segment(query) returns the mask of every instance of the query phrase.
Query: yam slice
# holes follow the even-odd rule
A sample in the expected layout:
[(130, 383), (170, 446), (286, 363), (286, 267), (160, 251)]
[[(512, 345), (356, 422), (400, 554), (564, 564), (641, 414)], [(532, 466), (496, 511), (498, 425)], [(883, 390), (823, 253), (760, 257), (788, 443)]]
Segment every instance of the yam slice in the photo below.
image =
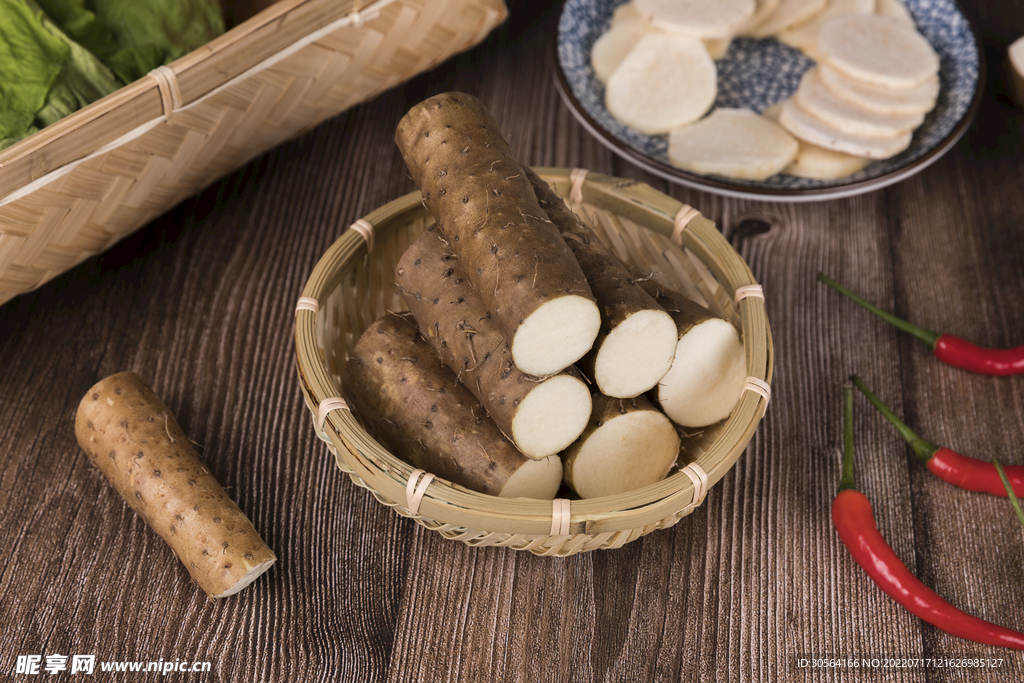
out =
[(822, 84), (837, 96), (850, 103), (867, 110), (886, 115), (914, 115), (925, 114), (935, 106), (939, 92), (940, 84), (938, 76), (934, 76), (909, 89), (896, 89), (874, 85), (850, 78), (823, 63), (817, 69), (819, 78)]
[(889, 138), (897, 136), (920, 125), (924, 118), (923, 114), (883, 114), (872, 111), (851, 103), (839, 97), (823, 84), (816, 67), (805, 73), (794, 97), (798, 105), (809, 113), (828, 122), (840, 132), (868, 137)]
[(756, 30), (758, 26), (770, 16), (780, 4), (781, 0), (757, 0), (756, 6), (753, 15), (736, 31), (737, 35), (744, 36), (750, 35), (752, 31)]
[[(591, 64), (598, 80), (606, 84), (609, 78), (626, 56), (636, 45), (642, 36), (656, 29), (640, 14), (631, 14), (619, 15), (617, 11), (608, 30), (594, 42), (591, 52)], [(631, 3), (622, 7), (632, 7)]]
[(922, 35), (896, 18), (875, 14), (863, 15), (849, 14), (827, 19), (819, 30), (817, 47), (822, 62), (853, 78), (877, 85), (895, 88), (911, 88), (936, 75), (939, 68), (939, 59), (934, 49)]
[(562, 454), (565, 467), (565, 482), (582, 498), (592, 498), (619, 494), (655, 483), (665, 477), (677, 459), (680, 447), (680, 438), (670, 420), (642, 396), (629, 399), (616, 399), (598, 394), (594, 396), (594, 411), (590, 424), (580, 438)]
[(824, 10), (827, 4), (827, 0), (781, 0), (777, 7), (756, 27), (748, 31), (747, 35), (756, 38), (764, 38), (776, 35), (780, 32), (808, 21)]
[(811, 115), (790, 99), (783, 106), (780, 116), (780, 124), (798, 138), (824, 148), (870, 159), (887, 159), (906, 149), (912, 140), (912, 133), (908, 131), (892, 138), (872, 138), (842, 133), (823, 120)]
[(633, 0), (636, 9), (658, 28), (700, 38), (726, 38), (753, 16), (756, 5), (755, 0), (641, 0)]
[(713, 60), (719, 60), (724, 58), (732, 44), (732, 37), (727, 38), (711, 39), (704, 39), (703, 42), (709, 54)]
[(675, 130), (670, 134), (668, 154), (671, 162), (681, 168), (699, 173), (712, 174), (743, 179), (762, 180), (779, 172), (794, 159), (798, 148), (797, 141), (782, 127), (770, 120), (750, 110), (719, 108), (703, 120)]
[[(845, 177), (861, 170), (869, 163), (869, 159), (823, 148), (799, 139), (796, 158), (782, 171), (787, 174), (811, 179), (832, 180)], [(765, 109), (762, 115), (775, 121), (779, 120), (784, 102), (778, 102)]]
[(611, 76), (607, 84), (605, 99), (608, 111), (624, 124), (646, 135), (659, 135), (698, 119), (712, 107), (717, 93), (717, 69), (701, 40), (678, 35), (654, 32), (644, 35)]
[(888, 16), (898, 20), (910, 27), (916, 29), (916, 24), (911, 13), (904, 3), (900, 0), (877, 0), (877, 13), (884, 16)]
[(779, 32), (775, 37), (780, 41), (802, 51), (813, 59), (817, 59), (817, 50), (816, 46), (818, 33), (823, 22), (832, 17), (848, 14), (869, 14), (875, 12), (875, 0), (829, 0), (825, 9), (810, 20), (799, 25)]
[(1024, 36), (1013, 42), (1008, 49), (1005, 67), (1008, 92), (1018, 107), (1024, 107)]

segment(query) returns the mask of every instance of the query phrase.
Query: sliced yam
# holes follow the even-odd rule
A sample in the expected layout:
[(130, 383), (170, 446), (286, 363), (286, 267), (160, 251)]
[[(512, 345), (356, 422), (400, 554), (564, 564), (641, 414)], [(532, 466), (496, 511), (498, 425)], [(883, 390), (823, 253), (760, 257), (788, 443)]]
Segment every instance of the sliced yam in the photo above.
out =
[(766, 38), (809, 21), (815, 16), (824, 10), (827, 4), (827, 0), (781, 0), (775, 9), (754, 28), (748, 31), (747, 35), (756, 38)]
[(720, 108), (699, 122), (675, 130), (670, 133), (668, 155), (673, 164), (681, 168), (699, 173), (720, 175), (744, 179), (763, 180), (781, 171), (794, 159), (798, 148), (797, 141), (784, 129), (774, 122), (750, 110)]
[(602, 313), (602, 330), (589, 353), (577, 364), (580, 370), (592, 378), (600, 391), (607, 396), (625, 398), (636, 396), (654, 387), (671, 366), (676, 343), (676, 327), (671, 317), (633, 278), (622, 262), (601, 242), (592, 229), (582, 223), (561, 198), (531, 168), (524, 168), (542, 206), (576, 257), (587, 278)]
[(916, 24), (911, 13), (905, 4), (900, 0), (877, 0), (877, 8), (876, 10), (878, 14), (896, 19), (908, 26), (916, 29)]
[(556, 373), (575, 363), (590, 349), (600, 329), (600, 312), (577, 261), (539, 205), (532, 188), (494, 118), (477, 98), (463, 93), (450, 92), (434, 96), (413, 107), (399, 122), (395, 138), (412, 177), (421, 189), (424, 204), (431, 213), (510, 348), (514, 362), (523, 372), (540, 377)]
[(502, 434), (480, 403), (438, 357), (433, 347), (422, 337), (410, 315), (389, 313), (374, 322), (357, 341), (346, 361), (343, 374), (344, 390), (355, 412), (376, 436), (393, 447), (398, 455), (414, 466), (475, 491), (491, 495), (551, 499), (558, 490), (562, 476), (561, 460), (556, 455), (540, 460), (528, 459)]
[(880, 114), (893, 115), (922, 115), (933, 109), (936, 103), (940, 87), (939, 76), (934, 76), (909, 89), (897, 89), (874, 85), (851, 78), (822, 63), (817, 67), (818, 77), (823, 85), (839, 97), (852, 104)]
[(732, 43), (732, 38), (708, 39), (703, 40), (705, 47), (713, 60), (719, 60), (725, 57)]
[(565, 481), (582, 499), (621, 494), (658, 482), (666, 476), (678, 457), (680, 446), (680, 438), (670, 420), (642, 396), (628, 399), (615, 399), (598, 394), (594, 396), (594, 412), (589, 426), (579, 440), (563, 453)]
[(641, 37), (650, 32), (656, 30), (641, 16), (631, 20), (613, 21), (609, 29), (594, 42), (591, 52), (591, 64), (597, 77), (601, 82), (606, 83), (612, 74), (630, 51), (634, 48)]
[(421, 332), (443, 361), (484, 406), (489, 416), (506, 436), (528, 457), (539, 459), (558, 453), (575, 440), (587, 425), (591, 408), (589, 387), (577, 376), (566, 372), (541, 378), (527, 375), (517, 368), (505, 341), (448, 245), (432, 226), (418, 237), (400, 258), (395, 268), (395, 282)]
[(875, 12), (875, 0), (829, 0), (825, 9), (810, 20), (794, 27), (783, 30), (776, 35), (777, 39), (786, 44), (801, 50), (813, 59), (817, 59), (817, 50), (816, 46), (818, 33), (823, 22), (829, 18), (846, 14), (869, 14)]
[(1024, 36), (1010, 45), (1006, 59), (1007, 83), (1008, 89), (1011, 96), (1019, 107), (1024, 107)]
[(841, 98), (824, 85), (817, 68), (805, 72), (794, 98), (797, 104), (808, 113), (826, 121), (834, 128), (842, 133), (873, 138), (892, 138), (917, 127), (923, 122), (924, 114), (883, 114), (866, 109)]
[(650, 33), (644, 35), (611, 76), (607, 84), (605, 101), (608, 111), (622, 123), (644, 134), (659, 135), (698, 119), (712, 107), (717, 93), (717, 69), (701, 40), (672, 34)]
[(627, 2), (615, 8), (610, 22), (610, 26), (615, 26), (619, 24), (635, 21), (639, 21), (649, 23), (646, 17), (637, 8), (634, 2)]
[(779, 123), (797, 138), (824, 148), (870, 159), (887, 159), (906, 149), (912, 140), (912, 133), (908, 131), (892, 138), (872, 138), (842, 133), (823, 120), (811, 115), (790, 99), (783, 105)]
[(935, 51), (925, 38), (914, 29), (891, 17), (874, 14), (864, 15), (849, 14), (827, 19), (819, 30), (817, 47), (822, 62), (852, 78), (881, 86), (896, 88), (911, 88), (938, 74), (939, 60)]
[(757, 0), (755, 9), (752, 15), (742, 26), (737, 29), (736, 34), (742, 36), (750, 35), (764, 20), (772, 14), (779, 5), (782, 0)]
[(799, 149), (796, 157), (792, 163), (784, 169), (784, 173), (805, 178), (821, 180), (832, 180), (842, 178), (858, 172), (870, 163), (868, 159), (826, 149), (801, 140), (799, 144)]
[(737, 329), (730, 323), (678, 292), (659, 287), (653, 280), (646, 280), (643, 285), (672, 316), (677, 326), (678, 342), (673, 366), (652, 393), (658, 405), (671, 420), (684, 427), (704, 427), (728, 417), (738, 401), (746, 381), (745, 352)]
[(655, 0), (633, 0), (634, 7), (654, 25), (661, 29), (700, 38), (726, 38), (753, 16), (756, 5), (754, 0)]

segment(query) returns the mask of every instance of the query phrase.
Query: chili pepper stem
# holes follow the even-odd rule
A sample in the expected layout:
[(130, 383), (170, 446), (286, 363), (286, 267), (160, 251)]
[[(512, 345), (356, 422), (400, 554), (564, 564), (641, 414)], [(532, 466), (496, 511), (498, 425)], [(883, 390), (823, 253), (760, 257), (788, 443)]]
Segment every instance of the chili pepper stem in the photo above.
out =
[(1009, 499), (1018, 519), (1024, 528), (1024, 512), (1006, 474), (1004, 469), (997, 456), (993, 456), (993, 463), (1006, 490)]
[(871, 391), (858, 376), (852, 375), (850, 379), (872, 404), (895, 427), (902, 437), (911, 447), (917, 457), (926, 463), (930, 460), (939, 449), (939, 447), (921, 438), (902, 421), (896, 416), (894, 412)]
[(914, 336), (926, 344), (931, 350), (935, 350), (940, 334), (915, 325), (879, 308), (836, 282), (822, 273), (818, 273), (817, 279), (829, 286), (874, 314), (883, 320), (893, 325), (899, 329)]
[(853, 417), (852, 386), (847, 384), (843, 386), (844, 408), (844, 443), (842, 473), (838, 489), (839, 492), (850, 489), (856, 489), (855, 482), (853, 462), (854, 437), (853, 430)]

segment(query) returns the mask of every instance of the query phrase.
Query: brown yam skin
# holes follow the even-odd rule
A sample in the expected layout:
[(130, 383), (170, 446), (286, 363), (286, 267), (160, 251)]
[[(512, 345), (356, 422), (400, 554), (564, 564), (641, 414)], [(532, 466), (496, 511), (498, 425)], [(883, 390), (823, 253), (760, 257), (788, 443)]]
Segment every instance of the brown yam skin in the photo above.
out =
[(493, 118), (480, 101), (465, 93), (446, 93), (425, 100), (411, 109), (399, 123), (395, 139), (415, 182), (421, 188), (424, 201), (495, 322), (510, 347), (519, 325), (544, 303), (570, 294), (594, 300), (582, 270), (541, 207), (528, 180)]
[(250, 522), (196, 455), (194, 449), (169, 409), (140, 375), (123, 371), (104, 379), (91, 388), (80, 403), (76, 414), (75, 429), (79, 445), (118, 493), (141, 518), (163, 538), (200, 587), (211, 597), (221, 597), (239, 584), (256, 578), (250, 572), (263, 573), (277, 558), (262, 540)]
[(345, 363), (344, 388), (360, 418), (412, 465), (481, 493), (498, 495), (510, 476), (528, 460), (505, 438), (479, 402), (440, 359), (434, 349), (421, 335), (410, 315), (387, 313), (364, 331)]
[(680, 339), (694, 327), (713, 318), (720, 318), (715, 313), (678, 292), (661, 286), (649, 278), (637, 281), (644, 290), (653, 297), (662, 308), (668, 312), (676, 324)]
[(449, 250), (446, 243), (431, 226), (411, 245), (399, 261), (395, 271), (396, 284), (424, 336), (445, 363), (484, 406), (489, 416), (512, 442), (512, 422), (522, 401), (542, 380), (522, 372), (515, 366), (508, 346), (486, 310), (480, 297), (470, 284), (458, 260)]
[(557, 193), (529, 167), (523, 167), (541, 205), (576, 258), (588, 281), (601, 313), (601, 328), (592, 350), (577, 363), (577, 367), (585, 374), (593, 378), (593, 370), (599, 350), (610, 332), (635, 313), (646, 310), (665, 310), (642, 287), (637, 284), (625, 266), (599, 239), (592, 229), (583, 224)]

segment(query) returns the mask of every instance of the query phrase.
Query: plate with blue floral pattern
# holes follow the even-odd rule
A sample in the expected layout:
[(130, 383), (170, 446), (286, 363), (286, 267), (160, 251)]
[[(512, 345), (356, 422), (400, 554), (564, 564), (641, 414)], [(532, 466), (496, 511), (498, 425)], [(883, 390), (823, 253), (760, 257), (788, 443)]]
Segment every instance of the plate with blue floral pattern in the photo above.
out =
[[(953, 0), (904, 0), (919, 29), (940, 57), (940, 90), (937, 104), (915, 132), (910, 147), (893, 158), (873, 162), (855, 174), (836, 180), (813, 180), (781, 173), (762, 181), (741, 180), (684, 171), (670, 164), (667, 137), (643, 135), (614, 119), (604, 106), (604, 86), (596, 77), (590, 63), (590, 51), (596, 39), (608, 28), (614, 9), (628, 0), (566, 0), (559, 20), (555, 43), (555, 82), (566, 105), (586, 129), (611, 150), (639, 167), (676, 183), (722, 195), (773, 201), (812, 201), (856, 195), (888, 186), (917, 173), (947, 152), (963, 134), (976, 113), (981, 100), (984, 68), (980, 37)], [(758, 112), (794, 94), (804, 73), (816, 64), (807, 55), (774, 39), (735, 38), (723, 59), (717, 60), (718, 94), (714, 107), (744, 107)]]

